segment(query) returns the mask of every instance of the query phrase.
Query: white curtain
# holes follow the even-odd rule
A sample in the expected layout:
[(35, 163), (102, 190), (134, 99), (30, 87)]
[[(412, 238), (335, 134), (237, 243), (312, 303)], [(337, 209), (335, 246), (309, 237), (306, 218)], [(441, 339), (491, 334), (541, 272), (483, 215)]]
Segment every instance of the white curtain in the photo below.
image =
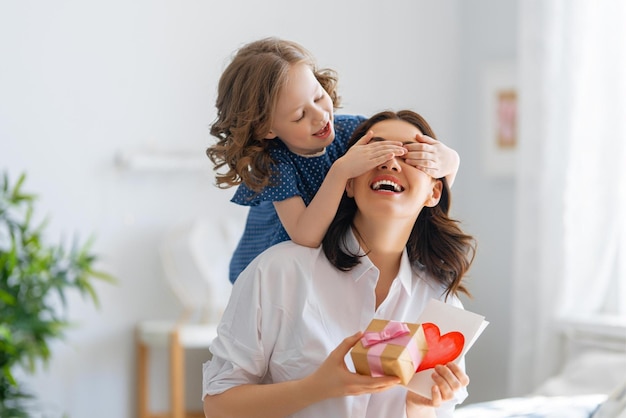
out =
[(558, 327), (560, 318), (604, 314), (626, 314), (626, 2), (619, 0), (520, 0), (518, 76), (519, 96), (519, 139), (517, 177), (517, 204), (514, 266), (512, 344), (510, 375), (510, 391), (512, 395), (527, 394), (559, 369), (562, 350)]

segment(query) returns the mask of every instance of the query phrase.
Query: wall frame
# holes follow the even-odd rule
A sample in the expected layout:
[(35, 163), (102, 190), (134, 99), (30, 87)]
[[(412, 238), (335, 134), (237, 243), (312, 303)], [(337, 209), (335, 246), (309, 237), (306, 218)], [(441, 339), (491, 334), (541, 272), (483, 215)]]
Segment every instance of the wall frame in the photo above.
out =
[(516, 150), (518, 146), (518, 94), (514, 64), (507, 62), (494, 62), (487, 65), (482, 73), (483, 99), (483, 104), (482, 108), (484, 112), (483, 123), (483, 160), (482, 164), (485, 174), (491, 177), (511, 178), (515, 176), (516, 164)]

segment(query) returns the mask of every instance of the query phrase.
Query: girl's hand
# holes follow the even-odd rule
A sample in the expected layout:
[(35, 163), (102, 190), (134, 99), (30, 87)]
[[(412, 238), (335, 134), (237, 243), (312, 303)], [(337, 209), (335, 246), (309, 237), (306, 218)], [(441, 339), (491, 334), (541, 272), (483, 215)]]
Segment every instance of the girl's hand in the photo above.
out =
[(358, 342), (362, 335), (361, 331), (343, 340), (336, 349), (332, 351), (322, 365), (312, 374), (306, 378), (315, 397), (320, 400), (335, 397), (358, 395), (383, 391), (392, 387), (400, 383), (400, 378), (391, 376), (374, 377), (357, 374), (348, 370), (344, 362), (344, 358), (352, 347)]
[(422, 134), (418, 134), (415, 138), (418, 142), (414, 143), (405, 143), (404, 146), (408, 151), (405, 157), (405, 162), (412, 165), (428, 174), (434, 178), (439, 178), (446, 177), (450, 186), (459, 167), (460, 161), (458, 153), (441, 142), (432, 138)]
[(451, 362), (445, 365), (439, 365), (435, 366), (432, 378), (435, 383), (431, 389), (431, 393), (432, 399), (425, 398), (410, 391), (407, 392), (407, 411), (412, 405), (422, 407), (424, 406), (439, 407), (442, 403), (451, 399), (454, 397), (455, 392), (469, 384), (469, 378), (461, 368), (456, 364)]
[(402, 142), (396, 141), (380, 141), (370, 142), (374, 133), (370, 130), (361, 138), (340, 158), (335, 163), (340, 165), (346, 179), (356, 177), (396, 157), (406, 156), (408, 150), (403, 146)]

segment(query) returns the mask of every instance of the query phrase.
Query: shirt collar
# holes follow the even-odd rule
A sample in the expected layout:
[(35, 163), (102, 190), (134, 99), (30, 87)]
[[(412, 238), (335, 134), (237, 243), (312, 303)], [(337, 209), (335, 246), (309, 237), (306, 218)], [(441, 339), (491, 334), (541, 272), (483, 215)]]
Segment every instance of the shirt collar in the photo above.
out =
[(287, 152), (302, 158), (314, 158), (322, 156), (326, 154), (326, 147), (323, 148), (323, 149), (316, 153), (312, 154), (300, 154), (293, 151), (289, 149), (287, 145), (279, 138), (276, 138), (279, 140), (275, 142), (276, 146), (284, 148)]
[(413, 286), (412, 286), (414, 275), (413, 268), (409, 259), (406, 247), (405, 247), (402, 255), (401, 262), (397, 278), (401, 281), (400, 282), (408, 295), (411, 296), (412, 294)]
[[(401, 262), (397, 277), (405, 291), (410, 297), (412, 293), (413, 270), (405, 247), (402, 255)], [(353, 280), (357, 281), (373, 268), (378, 276), (379, 273), (378, 268), (374, 265), (370, 259), (366, 255), (360, 258), (361, 262), (351, 269), (349, 273)], [(348, 252), (359, 254), (364, 254), (351, 227), (345, 237), (345, 245)]]

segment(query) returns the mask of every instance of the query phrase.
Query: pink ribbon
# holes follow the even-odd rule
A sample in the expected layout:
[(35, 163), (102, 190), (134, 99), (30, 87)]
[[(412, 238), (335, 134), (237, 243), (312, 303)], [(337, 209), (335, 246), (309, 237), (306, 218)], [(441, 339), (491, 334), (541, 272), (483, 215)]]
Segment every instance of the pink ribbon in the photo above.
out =
[(390, 340), (410, 333), (408, 326), (404, 323), (396, 321), (389, 321), (382, 331), (378, 332), (371, 331), (365, 332), (361, 339), (362, 344), (366, 348), (376, 344)]

